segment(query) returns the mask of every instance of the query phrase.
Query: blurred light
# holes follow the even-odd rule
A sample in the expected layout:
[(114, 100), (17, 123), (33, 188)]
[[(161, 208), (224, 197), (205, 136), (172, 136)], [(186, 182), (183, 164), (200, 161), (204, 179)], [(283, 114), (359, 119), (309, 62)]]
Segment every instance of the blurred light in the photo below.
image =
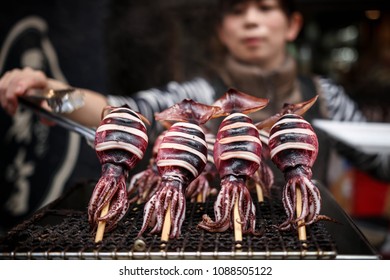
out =
[(334, 61), (339, 61), (349, 63), (355, 62), (357, 60), (358, 56), (356, 49), (347, 47), (343, 47), (341, 48), (333, 49), (331, 54)]
[(337, 32), (337, 38), (339, 42), (350, 43), (355, 43), (358, 37), (358, 30), (356, 26), (350, 25), (345, 28), (341, 29)]
[(333, 65), (333, 67), (341, 71), (345, 72), (349, 71), (353, 63), (357, 61), (358, 57), (358, 53), (356, 49), (348, 47), (344, 47), (340, 48), (336, 48), (332, 50), (331, 55), (331, 62)]
[(379, 10), (366, 10), (365, 13), (366, 17), (371, 20), (375, 20), (379, 19), (381, 14)]

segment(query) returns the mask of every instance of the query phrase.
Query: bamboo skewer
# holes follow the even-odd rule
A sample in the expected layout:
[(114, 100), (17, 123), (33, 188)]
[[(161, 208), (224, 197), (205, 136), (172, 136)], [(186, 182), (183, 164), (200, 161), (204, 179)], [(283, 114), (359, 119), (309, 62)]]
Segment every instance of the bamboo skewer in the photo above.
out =
[(238, 209), (238, 198), (236, 198), (236, 200), (234, 204), (233, 216), (234, 224), (234, 234), (235, 242), (237, 243), (236, 246), (238, 248), (242, 247), (241, 246), (240, 242), (242, 242), (242, 226), (240, 217)]
[[(102, 241), (103, 239), (106, 223), (105, 221), (99, 221), (95, 237), (95, 243)], [(110, 204), (110, 202), (107, 202), (107, 203), (103, 208), (101, 212), (100, 217), (101, 217), (105, 216), (108, 212)]]
[(171, 203), (169, 203), (168, 208), (167, 208), (164, 220), (161, 236), (161, 241), (164, 242), (168, 242), (170, 233), (171, 225)]
[[(302, 196), (300, 188), (298, 187), (296, 190), (296, 212), (298, 218), (301, 215), (302, 211)], [(298, 234), (299, 240), (303, 241), (307, 239), (306, 233), (306, 229), (305, 225), (304, 220), (300, 220), (297, 222), (298, 226)]]
[(199, 193), (197, 196), (197, 202), (200, 203), (205, 202), (203, 201), (203, 197), (202, 193)]
[(140, 197), (137, 201), (137, 204), (141, 204), (146, 201), (147, 196), (149, 195), (150, 189), (146, 190), (146, 191), (142, 193), (141, 198)]
[(260, 184), (258, 183), (254, 184), (256, 185), (256, 190), (258, 201), (258, 202), (262, 202), (264, 201), (264, 197), (262, 189)]

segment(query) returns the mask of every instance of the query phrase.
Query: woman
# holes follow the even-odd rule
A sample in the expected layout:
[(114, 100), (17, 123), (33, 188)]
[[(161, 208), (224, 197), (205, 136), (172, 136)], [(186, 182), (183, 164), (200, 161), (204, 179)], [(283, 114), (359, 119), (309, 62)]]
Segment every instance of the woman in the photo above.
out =
[[(99, 124), (102, 108), (107, 105), (119, 106), (125, 104), (147, 117), (150, 121), (154, 121), (154, 113), (162, 110), (185, 98), (190, 98), (209, 105), (229, 88), (233, 87), (252, 95), (267, 98), (271, 101), (268, 106), (251, 117), (257, 122), (279, 111), (284, 103), (297, 103), (319, 94), (320, 98), (316, 105), (305, 115), (306, 119), (324, 118), (342, 121), (365, 121), (364, 116), (358, 111), (356, 106), (345, 94), (342, 88), (333, 84), (330, 80), (318, 77), (314, 79), (299, 77), (297, 72), (296, 63), (286, 50), (286, 45), (297, 37), (302, 25), (302, 16), (294, 9), (293, 0), (221, 0), (218, 9), (216, 34), (225, 51), (216, 57), (213, 66), (216, 74), (205, 79), (201, 77), (182, 83), (171, 82), (164, 88), (141, 91), (131, 97), (104, 95), (85, 89), (85, 106), (68, 114), (69, 118), (88, 126), (95, 127)], [(2, 107), (10, 114), (14, 114), (18, 105), (17, 97), (25, 94), (29, 88), (46, 88), (61, 89), (69, 86), (47, 77), (41, 72), (28, 68), (9, 71), (0, 80), (0, 98)], [(389, 158), (382, 155), (367, 155), (337, 142), (340, 152), (359, 168), (369, 172), (378, 178), (390, 181)], [(329, 145), (320, 142), (320, 154), (313, 172), (313, 177), (325, 181), (326, 165)], [(148, 130), (156, 134), (150, 138), (154, 138), (159, 131), (153, 128)]]

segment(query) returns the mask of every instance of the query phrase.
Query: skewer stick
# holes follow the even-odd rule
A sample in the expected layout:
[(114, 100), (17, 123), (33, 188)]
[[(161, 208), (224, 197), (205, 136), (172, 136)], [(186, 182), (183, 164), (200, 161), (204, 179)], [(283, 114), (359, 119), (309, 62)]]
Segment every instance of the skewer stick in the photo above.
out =
[(170, 232), (171, 226), (171, 203), (169, 203), (168, 208), (167, 208), (164, 220), (161, 236), (161, 241), (163, 242), (167, 242), (169, 239)]
[[(105, 229), (106, 223), (105, 221), (99, 221), (96, 233), (95, 239), (95, 243), (99, 242), (103, 240), (103, 237)], [(103, 208), (101, 212), (100, 217), (101, 217), (105, 216), (108, 212), (110, 204), (110, 202), (107, 202), (107, 203)]]
[(203, 197), (202, 193), (199, 193), (197, 196), (197, 201), (198, 203), (202, 203), (203, 201)]
[(233, 216), (234, 222), (234, 234), (235, 242), (241, 242), (242, 240), (242, 226), (240, 217), (238, 209), (238, 198), (236, 198), (236, 200), (234, 204)]
[[(296, 212), (298, 218), (301, 215), (302, 211), (302, 196), (300, 188), (298, 187), (296, 190)], [(306, 234), (306, 229), (305, 225), (304, 220), (300, 220), (296, 223), (298, 223), (298, 234), (299, 240), (301, 240), (302, 241), (307, 239)]]
[(146, 201), (147, 196), (149, 195), (150, 189), (147, 189), (149, 190), (144, 191), (141, 196), (137, 201), (137, 204), (141, 204), (145, 201)]
[(263, 192), (260, 184), (258, 183), (254, 184), (256, 185), (256, 190), (258, 201), (259, 202), (263, 202), (264, 200)]

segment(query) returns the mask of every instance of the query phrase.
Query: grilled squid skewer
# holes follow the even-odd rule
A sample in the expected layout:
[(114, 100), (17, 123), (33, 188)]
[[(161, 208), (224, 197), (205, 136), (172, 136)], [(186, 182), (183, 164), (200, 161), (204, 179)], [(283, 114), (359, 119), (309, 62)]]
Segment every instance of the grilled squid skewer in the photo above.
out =
[[(161, 183), (157, 191), (144, 206), (144, 218), (142, 227), (139, 233), (139, 237), (147, 228), (152, 227), (151, 233), (159, 233), (165, 229), (162, 235), (162, 240), (166, 241), (166, 235), (170, 238), (176, 238), (180, 236), (181, 232), (181, 227), (185, 217), (186, 202), (185, 197), (185, 190), (191, 182), (201, 174), (207, 162), (207, 144), (205, 140), (205, 134), (200, 125), (205, 123), (214, 113), (218, 108), (201, 104), (192, 100), (186, 99), (160, 113), (156, 114), (156, 120), (177, 121), (168, 130), (163, 139), (157, 155), (156, 162), (161, 179)], [(170, 232), (168, 236), (166, 230)], [(167, 222), (163, 221), (171, 220)]]
[[(268, 100), (247, 95), (231, 88), (226, 94), (214, 103), (214, 106), (218, 106), (222, 108), (225, 116), (227, 115), (221, 124), (218, 131), (214, 148), (214, 161), (219, 173), (221, 180), (221, 188), (214, 205), (214, 212), (215, 218), (214, 222), (209, 216), (204, 215), (202, 221), (197, 225), (201, 228), (211, 232), (222, 232), (228, 229), (233, 229), (240, 230), (244, 233), (255, 233), (255, 208), (249, 191), (246, 185), (248, 179), (258, 170), (261, 160), (261, 153), (262, 145), (259, 136), (258, 130), (254, 125), (250, 117), (245, 114), (261, 109), (267, 105)], [(236, 212), (240, 219), (234, 218), (234, 212)], [(236, 211), (233, 206), (237, 204)], [(237, 226), (238, 219), (240, 225)]]
[[(283, 204), (288, 217), (286, 221), (281, 225), (281, 229), (287, 229), (297, 221), (305, 220), (305, 224), (309, 225), (318, 219), (321, 203), (321, 199), (320, 194), (316, 187), (311, 181), (312, 174), (311, 168), (316, 158), (318, 151), (318, 140), (310, 124), (301, 117), (293, 114), (286, 114), (276, 123), (271, 130), (270, 138), (271, 156), (272, 160), (285, 175), (286, 184), (283, 193)], [(297, 189), (302, 195), (302, 202), (303, 208), (298, 218), (295, 213), (297, 202)]]
[[(94, 189), (88, 205), (88, 218), (91, 226), (94, 230), (99, 225), (106, 225), (106, 231), (112, 230), (125, 214), (128, 209), (129, 203), (126, 182), (130, 170), (143, 158), (148, 142), (144, 121), (148, 121), (143, 117), (127, 107), (107, 107), (110, 111), (102, 120), (96, 131), (95, 142), (95, 150), (102, 166), (102, 173), (100, 178)], [(103, 209), (106, 214), (102, 215)]]
[[(296, 228), (311, 224), (321, 219), (329, 219), (328, 217), (320, 215), (321, 203), (321, 196), (319, 190), (311, 180), (312, 176), (311, 168), (315, 162), (318, 152), (318, 139), (311, 125), (299, 115), (296, 113), (303, 114), (316, 101), (317, 96), (309, 101), (293, 105), (286, 106), (277, 118), (277, 122), (271, 127), (269, 141), (270, 153), (271, 159), (284, 174), (286, 183), (283, 190), (282, 196), (282, 200), (287, 216), (287, 220), (280, 225), (280, 230), (286, 230), (292, 227)], [(306, 236), (300, 236), (300, 239), (304, 240)]]

